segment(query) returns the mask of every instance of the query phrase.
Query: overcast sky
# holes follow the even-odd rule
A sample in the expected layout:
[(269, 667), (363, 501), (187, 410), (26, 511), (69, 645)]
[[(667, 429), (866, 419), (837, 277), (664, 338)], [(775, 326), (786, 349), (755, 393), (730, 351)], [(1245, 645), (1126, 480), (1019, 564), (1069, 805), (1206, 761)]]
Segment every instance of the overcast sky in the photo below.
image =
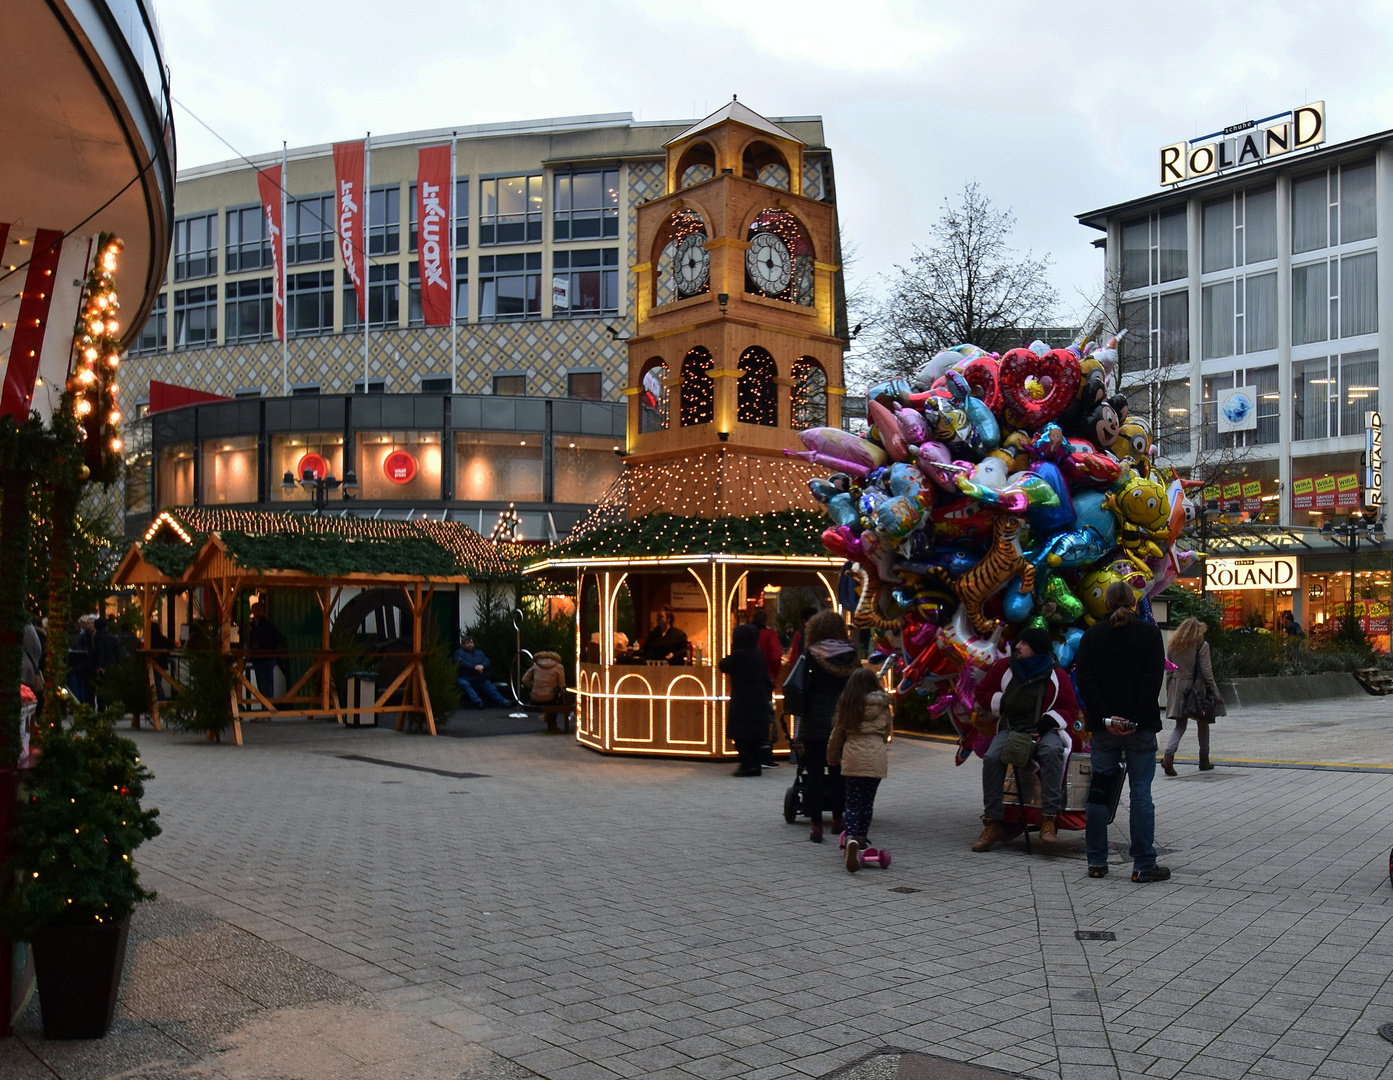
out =
[[(834, 156), (842, 230), (860, 251), (855, 274), (874, 281), (926, 241), (944, 199), (972, 180), (1018, 218), (1015, 246), (1051, 255), (1065, 314), (1098, 286), (1102, 260), (1075, 214), (1155, 191), (1158, 147), (1317, 100), (1325, 100), (1330, 142), (1393, 127), (1393, 81), (1388, 78), (1393, 3), (1054, 3), (958, 2), (699, 0), (691, 2), (485, 3), (414, 0), (158, 0), (175, 95), (244, 154), (352, 138), (367, 130), (382, 132), (625, 110), (644, 120), (695, 119), (735, 94), (765, 116), (821, 114)], [(179, 165), (189, 167), (233, 156), (178, 108)]]

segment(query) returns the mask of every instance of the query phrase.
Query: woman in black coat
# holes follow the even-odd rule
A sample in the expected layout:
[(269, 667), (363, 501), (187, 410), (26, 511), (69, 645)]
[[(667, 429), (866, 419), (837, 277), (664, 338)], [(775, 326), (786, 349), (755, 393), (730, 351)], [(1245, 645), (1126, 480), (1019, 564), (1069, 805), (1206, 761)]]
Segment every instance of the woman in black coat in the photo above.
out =
[(773, 685), (764, 653), (758, 648), (759, 628), (751, 623), (735, 627), (732, 636), (732, 652), (719, 661), (719, 669), (728, 676), (729, 700), (727, 711), (727, 734), (735, 743), (741, 762), (734, 776), (762, 776), (760, 760), (761, 746), (768, 738), (772, 707)]
[(832, 810), (834, 833), (842, 830), (844, 791), (839, 767), (827, 765), (826, 753), (834, 722), (837, 702), (851, 674), (861, 666), (858, 655), (848, 639), (842, 615), (830, 609), (815, 614), (805, 626), (805, 643), (810, 662), (799, 733), (803, 748), (799, 753), (806, 777), (805, 804), (812, 822), (809, 840), (820, 843), (823, 835), (822, 815), (824, 807)]

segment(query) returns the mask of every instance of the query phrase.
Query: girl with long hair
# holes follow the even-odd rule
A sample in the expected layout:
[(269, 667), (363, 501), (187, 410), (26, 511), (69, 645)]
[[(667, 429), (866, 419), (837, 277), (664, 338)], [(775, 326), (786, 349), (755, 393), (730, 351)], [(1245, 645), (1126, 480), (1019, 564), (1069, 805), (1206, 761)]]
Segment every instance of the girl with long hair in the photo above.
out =
[(1205, 639), (1207, 625), (1201, 620), (1192, 617), (1183, 621), (1172, 636), (1168, 645), (1168, 656), (1176, 666), (1167, 676), (1167, 717), (1176, 721), (1162, 760), (1163, 771), (1169, 776), (1178, 775), (1174, 767), (1174, 758), (1189, 720), (1184, 709), (1185, 696), (1192, 687), (1201, 683), (1208, 688), (1214, 703), (1213, 714), (1207, 718), (1195, 716), (1199, 746), (1199, 770), (1207, 771), (1213, 768), (1210, 758), (1210, 729), (1214, 716), (1226, 715), (1226, 709), (1213, 674), (1210, 646)]
[(850, 675), (836, 705), (835, 722), (827, 750), (828, 764), (839, 764), (845, 790), (845, 867), (853, 873), (860, 868), (859, 853), (869, 847), (868, 832), (872, 820), (876, 790), (888, 771), (887, 743), (892, 731), (891, 701), (874, 669), (861, 667)]

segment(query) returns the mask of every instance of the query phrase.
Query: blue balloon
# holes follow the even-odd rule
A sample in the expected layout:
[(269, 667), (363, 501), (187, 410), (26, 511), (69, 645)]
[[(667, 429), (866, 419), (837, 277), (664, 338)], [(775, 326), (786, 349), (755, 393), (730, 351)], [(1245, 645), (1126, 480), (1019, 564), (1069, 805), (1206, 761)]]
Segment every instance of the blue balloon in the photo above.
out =
[(1059, 666), (1067, 668), (1073, 663), (1084, 631), (1077, 627), (1068, 627), (1063, 632), (1063, 640), (1054, 642), (1053, 647), (1054, 656)]
[(1027, 510), (1027, 516), (1031, 524), (1032, 531), (1035, 535), (1048, 537), (1061, 530), (1073, 526), (1076, 514), (1075, 506), (1066, 480), (1057, 466), (1050, 462), (1036, 462), (1030, 471), (1046, 482), (1059, 499), (1058, 505), (1052, 506), (1031, 505)]
[(827, 508), (829, 515), (836, 524), (854, 527), (859, 524), (859, 514), (853, 495), (847, 492), (841, 492), (828, 499)]
[(1021, 576), (1015, 575), (1007, 583), (1002, 594), (1003, 598), (1003, 611), (1006, 621), (1014, 623), (1022, 622), (1029, 618), (1033, 609), (1033, 594), (1028, 591), (1023, 594), (1019, 591), (1022, 584)]
[(1086, 490), (1076, 494), (1073, 499), (1075, 514), (1073, 529), (1090, 528), (1111, 546), (1115, 546), (1117, 534), (1117, 521), (1113, 514), (1103, 506), (1104, 493), (1094, 490)]

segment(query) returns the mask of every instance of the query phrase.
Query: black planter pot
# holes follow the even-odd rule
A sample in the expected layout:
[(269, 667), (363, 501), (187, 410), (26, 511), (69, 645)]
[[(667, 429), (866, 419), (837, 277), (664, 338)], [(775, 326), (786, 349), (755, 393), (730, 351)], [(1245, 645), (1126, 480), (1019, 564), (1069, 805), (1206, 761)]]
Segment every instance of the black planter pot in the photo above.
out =
[(124, 964), (130, 920), (129, 916), (118, 923), (48, 928), (35, 933), (31, 941), (43, 1021), (44, 1034), (47, 1039), (92, 1039), (104, 1036), (112, 1020)]

